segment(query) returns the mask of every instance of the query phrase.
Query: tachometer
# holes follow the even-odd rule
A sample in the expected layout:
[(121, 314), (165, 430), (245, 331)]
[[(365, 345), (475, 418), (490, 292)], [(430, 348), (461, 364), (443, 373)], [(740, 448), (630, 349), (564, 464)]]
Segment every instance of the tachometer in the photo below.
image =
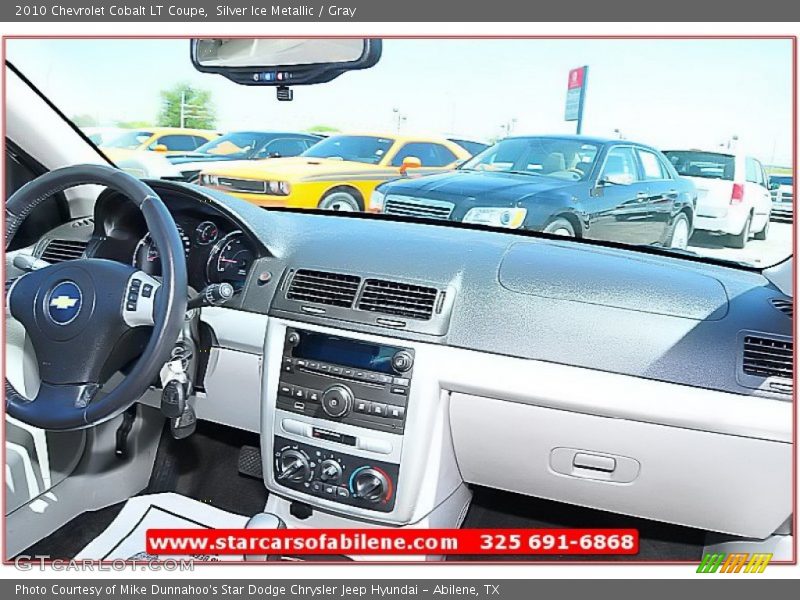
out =
[[(157, 276), (161, 276), (161, 265), (159, 252), (149, 233), (147, 233), (137, 244), (135, 248), (132, 261), (132, 265), (150, 275)], [(188, 256), (191, 244), (190, 240), (180, 225), (176, 225), (183, 247), (185, 256)]]
[(207, 245), (216, 241), (219, 236), (219, 230), (216, 224), (211, 221), (204, 221), (198, 225), (195, 231), (196, 238), (198, 245)]
[(241, 231), (234, 231), (220, 240), (211, 251), (207, 265), (207, 278), (210, 283), (217, 283), (226, 282), (230, 283), (238, 290), (243, 286), (248, 274), (249, 269), (255, 257), (253, 251), (247, 246), (245, 237)]

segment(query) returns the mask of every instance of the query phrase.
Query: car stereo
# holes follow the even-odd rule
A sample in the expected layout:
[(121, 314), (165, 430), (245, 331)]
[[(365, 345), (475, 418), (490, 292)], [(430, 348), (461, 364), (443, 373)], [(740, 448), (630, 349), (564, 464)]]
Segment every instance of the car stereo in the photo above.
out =
[(402, 433), (404, 429), (414, 362), (414, 350), (362, 341), (316, 332), (288, 328), (285, 336), (277, 401), (277, 409), (313, 417), (391, 433)]

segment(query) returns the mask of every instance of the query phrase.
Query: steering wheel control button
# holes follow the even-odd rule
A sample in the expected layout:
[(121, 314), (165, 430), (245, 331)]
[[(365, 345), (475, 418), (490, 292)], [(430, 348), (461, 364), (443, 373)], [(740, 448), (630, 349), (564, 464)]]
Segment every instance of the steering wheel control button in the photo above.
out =
[(142, 297), (146, 298), (150, 298), (152, 296), (153, 290), (153, 286), (149, 284), (145, 284), (142, 288), (142, 292), (141, 293)]
[(339, 418), (345, 416), (352, 408), (354, 401), (354, 397), (352, 391), (347, 387), (343, 385), (333, 385), (324, 391), (321, 398), (321, 403), (323, 411), (329, 416), (335, 418)]
[(47, 313), (52, 321), (59, 325), (67, 325), (76, 319), (80, 312), (83, 300), (82, 293), (77, 284), (71, 281), (62, 281), (53, 288), (48, 296), (47, 307)]

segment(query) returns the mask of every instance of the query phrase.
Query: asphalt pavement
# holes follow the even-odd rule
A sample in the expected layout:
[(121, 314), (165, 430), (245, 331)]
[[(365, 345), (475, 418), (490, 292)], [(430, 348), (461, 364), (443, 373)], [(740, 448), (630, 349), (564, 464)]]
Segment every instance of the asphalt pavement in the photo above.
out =
[(792, 232), (793, 226), (789, 224), (772, 222), (768, 234), (767, 239), (763, 241), (752, 239), (747, 243), (744, 249), (731, 248), (727, 244), (726, 236), (716, 236), (702, 232), (698, 232), (691, 238), (688, 249), (702, 256), (708, 256), (725, 260), (737, 261), (764, 268), (771, 266), (783, 260), (792, 253)]

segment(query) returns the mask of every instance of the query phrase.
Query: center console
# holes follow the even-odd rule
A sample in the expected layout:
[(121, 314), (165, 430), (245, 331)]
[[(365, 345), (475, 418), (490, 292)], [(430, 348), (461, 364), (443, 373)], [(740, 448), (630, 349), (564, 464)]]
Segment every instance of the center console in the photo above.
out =
[[(291, 327), (285, 330), (276, 408), (301, 418), (284, 418), (281, 424), (283, 431), (309, 439), (304, 444), (279, 435), (274, 438), (273, 462), (276, 483), (286, 488), (335, 502), (381, 512), (391, 512), (394, 506), (400, 465), (385, 459), (392, 451), (392, 443), (379, 433), (404, 434), (414, 364), (414, 349), (375, 343)], [(350, 425), (359, 429), (357, 436), (316, 424), (317, 420)], [(354, 448), (382, 457), (369, 459), (349, 453)], [(320, 441), (327, 442), (336, 449), (322, 449), (316, 444)]]
[[(470, 496), (461, 479), (452, 452), (447, 413), (448, 401), (434, 377), (438, 348), (429, 344), (400, 340), (271, 318), (267, 329), (262, 400), (262, 457), (265, 482), (271, 493), (268, 509), (286, 519), (290, 526), (346, 526), (350, 518), (354, 526), (368, 522), (397, 525), (422, 524), (436, 512), (435, 524), (446, 527), (460, 521)], [(292, 521), (291, 506), (301, 504), (311, 509), (314, 516), (305, 521)]]

